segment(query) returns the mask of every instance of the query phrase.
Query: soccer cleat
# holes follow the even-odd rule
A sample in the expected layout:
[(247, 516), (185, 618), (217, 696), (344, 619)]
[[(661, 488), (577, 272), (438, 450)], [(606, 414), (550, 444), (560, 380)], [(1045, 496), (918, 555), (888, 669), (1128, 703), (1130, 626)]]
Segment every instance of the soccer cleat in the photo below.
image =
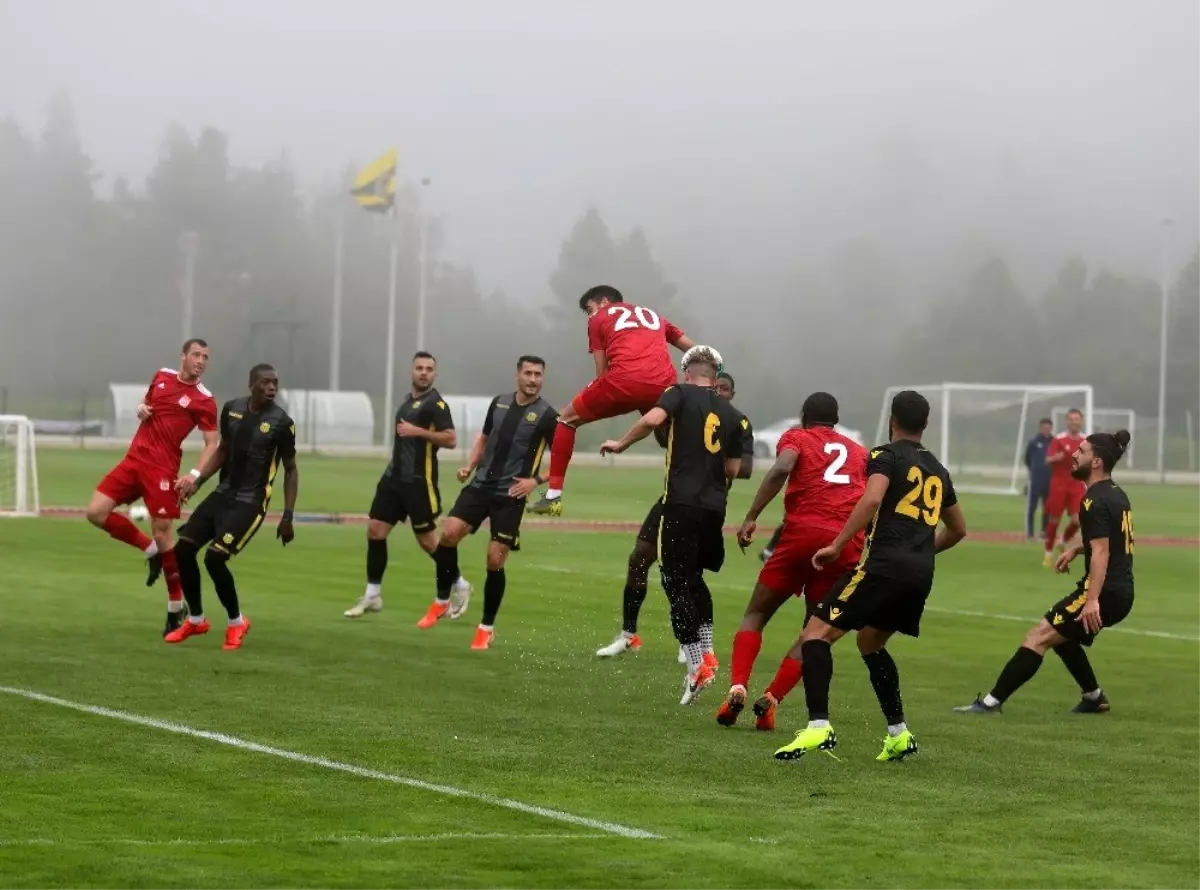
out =
[(880, 762), (901, 761), (907, 757), (918, 753), (918, 746), (911, 732), (905, 729), (900, 735), (885, 738), (883, 749), (875, 759)]
[(382, 611), (382, 598), (378, 596), (371, 596), (364, 594), (355, 605), (343, 612), (345, 617), (354, 618), (360, 617), (368, 612), (378, 612)]
[(701, 664), (695, 674), (689, 674), (685, 676), (683, 694), (680, 701), (680, 705), (687, 705), (695, 701), (701, 691), (715, 681), (715, 672), (705, 664)]
[(821, 750), (830, 751), (837, 745), (837, 739), (832, 726), (828, 725), (824, 727), (807, 727), (797, 732), (792, 742), (778, 749), (774, 754), (775, 759), (782, 760), (798, 760), (808, 753)]
[(164, 636), (164, 641), (168, 643), (179, 643), (192, 636), (206, 634), (210, 629), (210, 623), (206, 618), (197, 623), (189, 620), (184, 622), (177, 628)]
[(164, 638), (170, 633), (179, 628), (186, 618), (186, 611), (173, 612), (168, 611), (166, 617), (166, 621), (163, 633)]
[(491, 648), (494, 641), (495, 635), (494, 630), (486, 629), (478, 626), (470, 646), (470, 650), (485, 650)]
[(242, 624), (238, 625), (229, 625), (226, 630), (223, 650), (229, 651), (239, 649), (241, 646), (244, 638), (250, 629), (251, 624), (248, 618), (242, 615)]
[(678, 652), (677, 663), (686, 665), (688, 662), (686, 652), (683, 646), (681, 645)]
[(156, 552), (154, 555), (147, 557), (146, 563), (147, 565), (147, 574), (146, 587), (153, 587), (157, 581), (162, 571), (162, 559), (161, 554)]
[(719, 725), (731, 727), (735, 725), (739, 715), (745, 706), (746, 698), (746, 690), (744, 686), (734, 685), (730, 689), (716, 716), (716, 720)]
[(422, 618), (417, 622), (417, 626), (422, 629), (427, 629), (432, 627), (441, 619), (447, 616), (449, 609), (449, 601), (441, 601), (436, 600), (431, 604)]
[(1072, 713), (1087, 714), (1093, 714), (1108, 713), (1110, 709), (1110, 703), (1105, 695), (1102, 692), (1099, 697), (1094, 700), (1086, 697), (1082, 697), (1079, 703), (1072, 709)]
[(447, 615), (451, 620), (456, 620), (466, 613), (473, 587), (463, 578), (461, 578), (452, 585)]
[(756, 716), (756, 730), (768, 732), (774, 731), (776, 711), (778, 703), (774, 696), (768, 692), (754, 703), (753, 710)]
[(953, 710), (955, 713), (968, 714), (993, 714), (1002, 712), (1002, 705), (989, 706), (984, 703), (982, 695), (977, 694), (976, 700), (969, 705), (955, 707)]
[(536, 502), (527, 508), (531, 512), (535, 514), (552, 516), (556, 517), (561, 516), (563, 511), (562, 498), (561, 496), (552, 499), (544, 495)]
[(612, 643), (597, 650), (595, 654), (600, 657), (613, 657), (618, 656), (628, 651), (639, 651), (643, 643), (637, 634), (629, 635), (622, 633), (617, 636)]
[(1048, 552), (1044, 554), (1043, 563), (1042, 562), (1043, 567), (1054, 567), (1056, 560), (1055, 554), (1052, 552)]
[(714, 653), (710, 651), (711, 652), (705, 652), (703, 656), (703, 664), (711, 668), (715, 675), (719, 668), (719, 662)]

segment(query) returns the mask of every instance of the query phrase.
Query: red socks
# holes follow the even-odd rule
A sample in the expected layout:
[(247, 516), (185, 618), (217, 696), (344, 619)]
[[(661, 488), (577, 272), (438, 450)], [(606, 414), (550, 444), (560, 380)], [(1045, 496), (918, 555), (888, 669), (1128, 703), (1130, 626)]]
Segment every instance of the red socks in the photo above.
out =
[(567, 424), (560, 422), (557, 426), (552, 444), (548, 485), (548, 489), (561, 491), (563, 487), (568, 468), (574, 449), (576, 437), (576, 428)]
[(161, 560), (168, 591), (168, 603), (183, 602), (183, 592), (179, 570), (174, 549), (160, 553)]
[(1048, 553), (1053, 551), (1056, 540), (1059, 521), (1055, 519), (1047, 523), (1045, 537), (1045, 549)]
[(731, 674), (731, 684), (748, 687), (750, 677), (754, 664), (762, 645), (762, 631), (737, 631), (734, 637), (733, 644)]
[(151, 539), (146, 535), (126, 516), (116, 512), (111, 512), (105, 520), (103, 528), (112, 538), (143, 551), (151, 545)]
[(777, 702), (781, 702), (794, 688), (800, 681), (802, 677), (803, 666), (801, 661), (789, 656), (783, 659), (774, 679), (765, 691), (773, 696)]

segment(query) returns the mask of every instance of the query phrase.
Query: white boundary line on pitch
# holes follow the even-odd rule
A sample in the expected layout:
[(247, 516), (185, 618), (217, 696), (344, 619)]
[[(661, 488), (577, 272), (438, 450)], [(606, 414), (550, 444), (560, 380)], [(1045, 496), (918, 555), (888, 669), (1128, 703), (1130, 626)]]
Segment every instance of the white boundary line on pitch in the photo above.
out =
[[(1040, 616), (1028, 615), (1024, 616), (947, 608), (936, 606), (926, 606), (924, 611), (955, 616), (1020, 622), (1031, 624)], [(1104, 629), (1110, 633), (1120, 633), (1139, 636), (1200, 643), (1200, 637), (1174, 633), (1117, 626)], [(539, 564), (528, 567), (534, 571), (544, 571), (560, 574), (569, 574), (608, 578), (613, 580), (622, 579), (626, 576), (603, 572), (593, 572), (565, 566)], [(744, 586), (727, 583), (708, 581), (709, 589), (744, 590)]]
[(356, 843), (372, 845), (385, 845), (415, 842), (435, 842), (477, 840), (533, 841), (542, 840), (591, 840), (614, 839), (621, 836), (610, 833), (514, 833), (492, 832), (448, 832), (428, 834), (374, 836), (370, 835), (332, 835), (305, 837), (219, 838), (205, 839), (174, 838), (162, 840), (131, 838), (87, 839), (66, 839), (44, 838), (12, 839), (0, 838), (0, 847), (34, 846), (39, 847), (72, 846), (133, 846), (142, 847), (173, 846), (192, 847), (217, 846), (245, 846), (301, 844), (327, 844)]
[(589, 818), (554, 809), (528, 804), (515, 800), (379, 771), (351, 764), (265, 745), (221, 733), (198, 729), (186, 725), (113, 709), (79, 703), (18, 687), (0, 686), (1, 693), (94, 715), (226, 745), (235, 748), (375, 780), (401, 785), (448, 796), (462, 798), (541, 817), (563, 823), (577, 825), (615, 836), (640, 839), (662, 839), (661, 835), (629, 826)]

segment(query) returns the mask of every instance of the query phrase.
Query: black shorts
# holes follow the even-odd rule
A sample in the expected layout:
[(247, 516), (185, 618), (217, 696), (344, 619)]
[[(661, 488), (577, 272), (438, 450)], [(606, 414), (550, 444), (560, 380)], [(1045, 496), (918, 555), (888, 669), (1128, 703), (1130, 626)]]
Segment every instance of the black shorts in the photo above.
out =
[[(1059, 634), (1068, 640), (1077, 642), (1085, 646), (1091, 646), (1096, 634), (1088, 632), (1077, 619), (1086, 601), (1086, 593), (1081, 582), (1073, 592), (1056, 603), (1043, 616)], [(1102, 589), (1099, 598), (1100, 613), (1102, 629), (1118, 624), (1130, 613), (1133, 603), (1133, 594)]]
[(638, 533), (637, 541), (657, 545), (659, 528), (662, 516), (663, 505), (661, 496), (650, 509)]
[(925, 604), (932, 586), (932, 580), (901, 580), (856, 570), (843, 574), (812, 614), (834, 627), (848, 631), (871, 627), (879, 630), (896, 632), (915, 637), (919, 636), (920, 622)]
[(210, 549), (232, 556), (241, 552), (248, 544), (261, 525), (265, 517), (262, 503), (242, 503), (227, 497), (224, 493), (213, 492), (206, 497), (179, 530), (178, 538), (190, 540), (199, 548), (212, 541)]
[(489, 523), (491, 539), (507, 546), (512, 551), (520, 551), (520, 527), (526, 504), (526, 498), (514, 498), (504, 494), (485, 491), (474, 485), (470, 485), (462, 490), (449, 513), (450, 517), (459, 519), (469, 526), (473, 535), (486, 519)]
[(390, 477), (384, 476), (379, 481), (369, 513), (370, 519), (381, 521), (391, 525), (408, 521), (414, 534), (422, 534), (436, 529), (436, 521), (441, 512), (440, 493), (436, 484), (422, 481), (407, 483), (394, 483)]
[(705, 570), (716, 572), (723, 566), (725, 555), (723, 534), (724, 514), (715, 511), (669, 503), (659, 506), (660, 519), (656, 535), (658, 560), (663, 573), (698, 574)]

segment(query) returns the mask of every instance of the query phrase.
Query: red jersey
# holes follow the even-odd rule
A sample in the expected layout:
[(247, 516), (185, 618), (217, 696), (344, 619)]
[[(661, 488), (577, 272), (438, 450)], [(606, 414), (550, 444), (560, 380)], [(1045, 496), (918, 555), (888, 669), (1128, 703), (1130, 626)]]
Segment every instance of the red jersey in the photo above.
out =
[(790, 475), (785, 495), (785, 511), (787, 521), (839, 532), (865, 490), (868, 455), (865, 448), (827, 425), (806, 428), (796, 427), (786, 431), (777, 444), (777, 456), (787, 449), (796, 452), (799, 460)]
[(1065, 432), (1059, 434), (1052, 439), (1047, 448), (1046, 454), (1047, 458), (1057, 454), (1065, 455), (1062, 459), (1049, 464), (1051, 472), (1051, 486), (1069, 486), (1077, 482), (1071, 475), (1073, 467), (1073, 457), (1085, 438), (1082, 434), (1074, 435)]
[(604, 350), (607, 360), (608, 374), (668, 386), (677, 382), (677, 373), (667, 345), (674, 344), (684, 335), (681, 330), (650, 308), (617, 301), (601, 308), (588, 319), (589, 352)]
[(212, 394), (201, 382), (187, 383), (181, 381), (175, 369), (163, 368), (156, 373), (147, 391), (145, 402), (151, 409), (151, 416), (141, 423), (129, 447), (127, 457), (149, 467), (173, 474), (178, 472), (182, 454), (182, 443), (196, 426), (203, 431), (217, 430), (217, 406)]

